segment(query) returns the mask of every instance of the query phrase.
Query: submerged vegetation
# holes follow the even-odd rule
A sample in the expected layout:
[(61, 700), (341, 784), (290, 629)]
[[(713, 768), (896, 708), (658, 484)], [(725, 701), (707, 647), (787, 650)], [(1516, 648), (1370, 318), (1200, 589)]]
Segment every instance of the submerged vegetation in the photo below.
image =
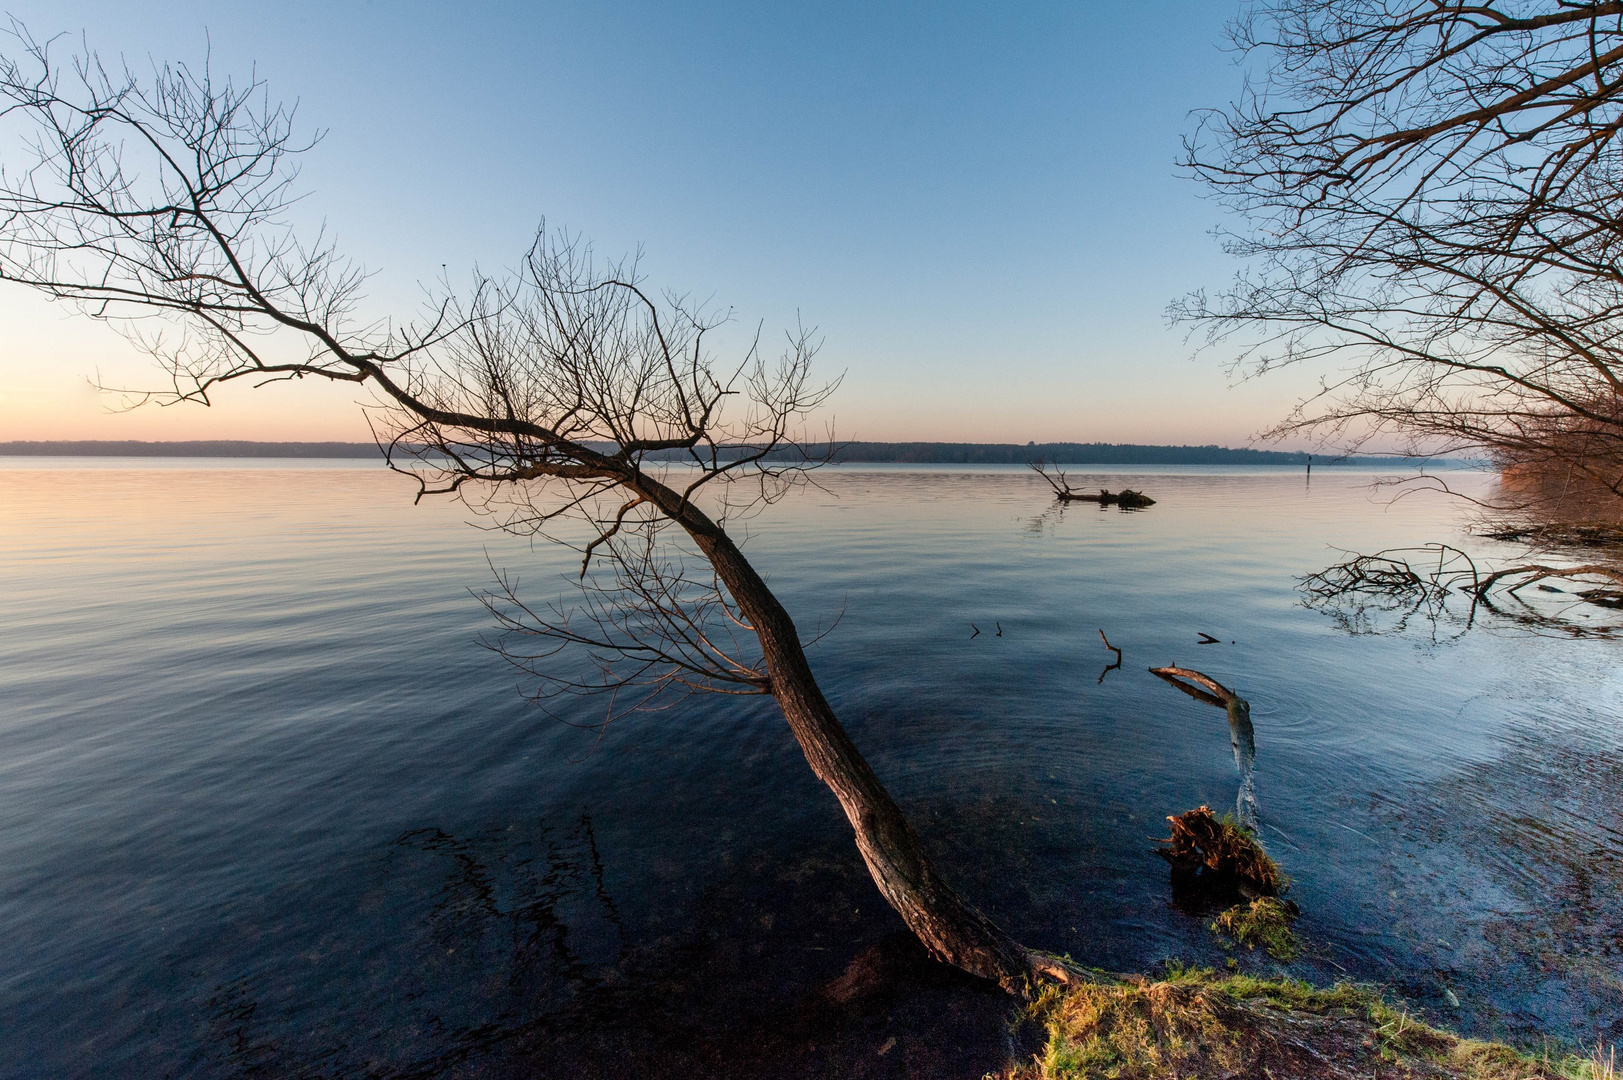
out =
[(1293, 907), (1275, 897), (1264, 896), (1232, 907), (1221, 913), (1212, 924), (1213, 932), (1251, 948), (1261, 947), (1273, 959), (1283, 962), (1293, 961), (1299, 952), (1299, 945), (1292, 926), (1296, 913)]
[(1471, 1080), (1614, 1080), (1613, 1051), (1598, 1048), (1585, 1058), (1569, 1054), (1530, 1056), (1505, 1045), (1461, 1038), (1426, 1025), (1370, 988), (1344, 983), (1323, 990), (1291, 979), (1265, 979), (1169, 965), (1165, 979), (1153, 982), (1140, 978), (1042, 990), (1023, 1015), (1046, 1029), (1046, 1043), (1031, 1063), (1010, 1068), (1002, 1080), (1146, 1080), (1243, 1076), (1287, 1078), (1420, 1077)]

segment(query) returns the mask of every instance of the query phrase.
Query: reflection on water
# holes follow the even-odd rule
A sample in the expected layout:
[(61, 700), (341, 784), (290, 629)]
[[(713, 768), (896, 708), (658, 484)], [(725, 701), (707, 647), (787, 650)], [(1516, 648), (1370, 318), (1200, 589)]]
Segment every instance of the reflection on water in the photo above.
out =
[[(1009, 1050), (1000, 1032), (1008, 1004), (999, 991), (932, 962), (911, 935), (893, 931), (854, 951), (843, 943), (874, 899), (860, 868), (842, 851), (754, 852), (711, 880), (675, 917), (653, 923), (663, 932), (629, 935), (608, 887), (589, 818), (562, 829), (540, 823), (458, 837), (433, 828), (405, 835), (362, 872), (369, 885), (331, 915), (334, 929), (304, 961), (324, 968), (320, 985), (370, 986), (364, 993), (331, 997), (313, 1022), (307, 1004), (290, 997), (278, 975), (240, 976), (216, 986), (202, 1002), (209, 1071), (231, 1076), (384, 1077), (591, 1075), (666, 1077), (701, 1075), (842, 1076), (934, 1075), (960, 1068), (996, 1069)], [(386, 928), (392, 933), (383, 951), (365, 937)], [(389, 1008), (388, 1024), (379, 1024), (378, 1004)], [(276, 897), (277, 907), (300, 898)]]
[[(488, 582), (487, 556), (543, 599), (567, 563), (508, 538), (469, 530), (453, 506), (415, 506), (393, 476), (363, 468), (101, 467), (0, 467), (0, 845), (0, 1074), (11, 1076), (981, 1076), (1011, 1054), (1002, 997), (923, 960), (871, 887), (841, 816), (767, 701), (702, 699), (616, 724), (601, 744), (526, 707), (509, 671), (475, 643), (488, 617), (467, 592)], [(1158, 500), (1152, 513), (1046, 512), (1045, 488), (1024, 470), (841, 467), (753, 523), (748, 549), (804, 627), (847, 613), (811, 657), (832, 702), (954, 883), (1024, 940), (1104, 967), (1142, 971), (1167, 958), (1222, 962), (1204, 923), (1170, 906), (1152, 843), (1167, 813), (1226, 802), (1239, 776), (1264, 792), (1260, 829), (1292, 874), (1306, 952), (1289, 970), (1322, 981), (1348, 974), (1393, 985), (1435, 1018), (1480, 1034), (1618, 1037), (1623, 713), (1614, 642), (1477, 631), (1433, 644), (1428, 634), (1350, 635), (1298, 603), (1294, 582), (1348, 550), (1463, 539), (1447, 504), (1371, 499), (1364, 474), (1188, 471), (1076, 478), (1080, 485), (1141, 488)], [(1167, 693), (1144, 666), (1182, 660), (1241, 681), (1254, 728), (1216, 726), (1208, 703)], [(1100, 682), (1100, 627), (1131, 661)]]
[(1511, 735), (1500, 758), (1476, 764), (1398, 799), (1372, 796), (1373, 811), (1389, 840), (1415, 856), (1390, 865), (1379, 885), (1405, 901), (1395, 915), (1404, 933), (1418, 943), (1416, 973), (1429, 971), (1439, 982), (1469, 994), (1483, 967), (1493, 970), (1497, 981), (1522, 981), (1534, 992), (1523, 1000), (1478, 1003), (1508, 1024), (1558, 1023), (1585, 1026), (1573, 989), (1582, 987), (1599, 1006), (1588, 1016), (1594, 1038), (1623, 1039), (1623, 885), (1623, 765), (1614, 746), (1578, 729), (1556, 743), (1523, 731)]
[(1308, 575), (1298, 582), (1304, 606), (1330, 616), (1339, 628), (1351, 634), (1399, 634), (1428, 629), (1432, 642), (1463, 635), (1482, 622), (1487, 628), (1514, 627), (1520, 631), (1570, 637), (1613, 636), (1623, 629), (1616, 612), (1620, 605), (1612, 570), (1563, 553), (1501, 555), (1496, 566), (1479, 564), (1470, 554), (1451, 545), (1435, 543), (1354, 556)]

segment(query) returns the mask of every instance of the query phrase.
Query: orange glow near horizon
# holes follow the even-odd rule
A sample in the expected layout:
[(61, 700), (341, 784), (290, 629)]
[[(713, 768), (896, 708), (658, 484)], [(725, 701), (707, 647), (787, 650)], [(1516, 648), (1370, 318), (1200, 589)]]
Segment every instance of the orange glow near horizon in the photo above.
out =
[[(1147, 355), (1132, 363), (1088, 364), (1079, 359), (1065, 381), (1055, 385), (1046, 373), (1052, 366), (992, 363), (982, 370), (944, 363), (930, 380), (899, 376), (886, 357), (855, 342), (828, 346), (819, 362), (831, 377), (844, 370), (847, 376), (830, 409), (807, 424), (812, 439), (821, 438), (830, 421), (840, 441), (1019, 443), (1074, 442), (1246, 446), (1257, 432), (1288, 412), (1301, 382), (1289, 375), (1228, 386), (1218, 363), (1200, 364)], [(92, 383), (142, 390), (163, 389), (165, 376), (154, 361), (110, 326), (17, 287), (0, 282), (0, 324), (8, 329), (0, 344), (0, 441), (111, 440), (172, 441), (210, 440), (371, 442), (372, 437), (362, 406), (371, 396), (363, 387), (310, 380), (255, 385), (245, 381), (216, 388), (209, 406), (193, 403), (127, 408), (118, 394), (98, 391)], [(906, 370), (929, 365), (916, 358)]]

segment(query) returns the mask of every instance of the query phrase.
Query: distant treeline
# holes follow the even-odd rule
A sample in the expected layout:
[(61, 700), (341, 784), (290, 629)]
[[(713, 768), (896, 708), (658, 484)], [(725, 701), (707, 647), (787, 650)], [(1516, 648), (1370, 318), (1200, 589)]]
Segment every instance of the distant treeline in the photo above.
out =
[(129, 440), (109, 441), (16, 441), (0, 443), (0, 455), (61, 456), (251, 457), (322, 458), (351, 458), (380, 457), (381, 453), (376, 445), (368, 443), (330, 442), (264, 442), (228, 440), (153, 442)]
[[(993, 444), (917, 442), (901, 443), (855, 442), (839, 445), (834, 458), (839, 461), (862, 462), (985, 464), (1020, 464), (1040, 458), (1061, 464), (1093, 464), (1130, 465), (1153, 464), (1184, 465), (1194, 464), (1307, 465), (1310, 456), (1305, 453), (1238, 449), (1216, 446), (1180, 446), (1096, 443)], [(1359, 463), (1383, 463), (1406, 460), (1397, 458), (1358, 458)], [(1314, 463), (1332, 464), (1343, 460), (1316, 453)], [(819, 447), (809, 447), (807, 452), (815, 455)]]
[[(980, 464), (1020, 464), (1039, 458), (1063, 464), (1138, 465), (1307, 465), (1309, 454), (1214, 446), (1179, 446), (1097, 443), (996, 444), (928, 442), (853, 442), (836, 445), (834, 460), (842, 462)], [(234, 440), (166, 441), (16, 441), (0, 443), (0, 455), (331, 458), (365, 458), (381, 456), (378, 447), (369, 443), (331, 442), (261, 442)], [(1391, 457), (1364, 457), (1345, 459), (1315, 453), (1314, 464), (1409, 464), (1411, 459)], [(803, 452), (813, 459), (826, 456), (827, 446), (810, 445)]]

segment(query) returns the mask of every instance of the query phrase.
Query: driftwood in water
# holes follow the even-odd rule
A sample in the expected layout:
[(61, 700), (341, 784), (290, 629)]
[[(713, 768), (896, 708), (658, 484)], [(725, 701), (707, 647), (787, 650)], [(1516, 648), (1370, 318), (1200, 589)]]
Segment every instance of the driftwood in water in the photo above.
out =
[(1085, 501), (1097, 503), (1103, 506), (1115, 505), (1123, 509), (1136, 509), (1154, 505), (1155, 501), (1140, 492), (1125, 488), (1114, 493), (1102, 488), (1095, 494), (1077, 491), (1072, 489), (1064, 472), (1055, 464), (1050, 471), (1050, 464), (1038, 458), (1027, 465), (1044, 478), (1053, 490), (1056, 498), (1062, 502)]
[(1449, 599), (1460, 594), (1470, 599), (1462, 620), (1469, 629), (1480, 608), (1534, 627), (1554, 627), (1580, 632), (1586, 629), (1567, 617), (1566, 608), (1555, 612), (1529, 604), (1521, 592), (1530, 586), (1548, 593), (1567, 593), (1549, 584), (1553, 579), (1588, 588), (1573, 589), (1577, 601), (1609, 608), (1623, 607), (1623, 567), (1615, 563), (1592, 563), (1564, 567), (1528, 562), (1489, 572), (1464, 551), (1444, 543), (1419, 547), (1388, 549), (1369, 555), (1359, 555), (1301, 579), (1298, 585), (1307, 605), (1328, 612), (1353, 633), (1382, 632), (1376, 618), (1384, 615), (1392, 630), (1404, 630), (1412, 616), (1421, 615), (1435, 624), (1448, 612)]
[(1192, 697), (1227, 711), (1236, 767), (1241, 777), (1234, 818), (1217, 818), (1206, 805), (1168, 819), (1172, 832), (1156, 852), (1170, 863), (1173, 903), (1190, 914), (1225, 907), (1211, 927), (1219, 935), (1251, 947), (1260, 945), (1275, 959), (1286, 963), (1295, 957), (1299, 947), (1291, 925), (1300, 912), (1295, 903), (1280, 896), (1289, 885), (1270, 856), (1263, 850), (1256, 836), (1257, 818), (1253, 786), (1255, 744), (1248, 703), (1233, 691), (1201, 672), (1172, 666), (1150, 670)]
[(1274, 958), (1288, 963), (1300, 950), (1291, 925), (1301, 911), (1294, 902), (1281, 896), (1289, 886), (1287, 879), (1249, 831), (1228, 820), (1217, 818), (1206, 805), (1168, 819), (1172, 832), (1156, 853), (1171, 863), (1171, 881), (1174, 905), (1193, 915), (1216, 908), (1226, 908), (1210, 927), (1222, 936), (1252, 947), (1260, 945)]
[(1063, 501), (1084, 501), (1095, 502), (1104, 506), (1115, 505), (1128, 509), (1146, 507), (1154, 504), (1155, 500), (1144, 495), (1140, 492), (1125, 488), (1115, 494), (1103, 488), (1096, 494), (1079, 493), (1068, 491), (1056, 494)]
[(1228, 716), (1232, 749), (1239, 778), (1239, 787), (1236, 800), (1236, 815), (1241, 826), (1254, 831), (1257, 825), (1257, 811), (1254, 791), (1255, 751), (1254, 729), (1251, 721), (1249, 703), (1233, 691), (1201, 672), (1174, 666), (1151, 668), (1151, 672), (1197, 700), (1224, 709)]

